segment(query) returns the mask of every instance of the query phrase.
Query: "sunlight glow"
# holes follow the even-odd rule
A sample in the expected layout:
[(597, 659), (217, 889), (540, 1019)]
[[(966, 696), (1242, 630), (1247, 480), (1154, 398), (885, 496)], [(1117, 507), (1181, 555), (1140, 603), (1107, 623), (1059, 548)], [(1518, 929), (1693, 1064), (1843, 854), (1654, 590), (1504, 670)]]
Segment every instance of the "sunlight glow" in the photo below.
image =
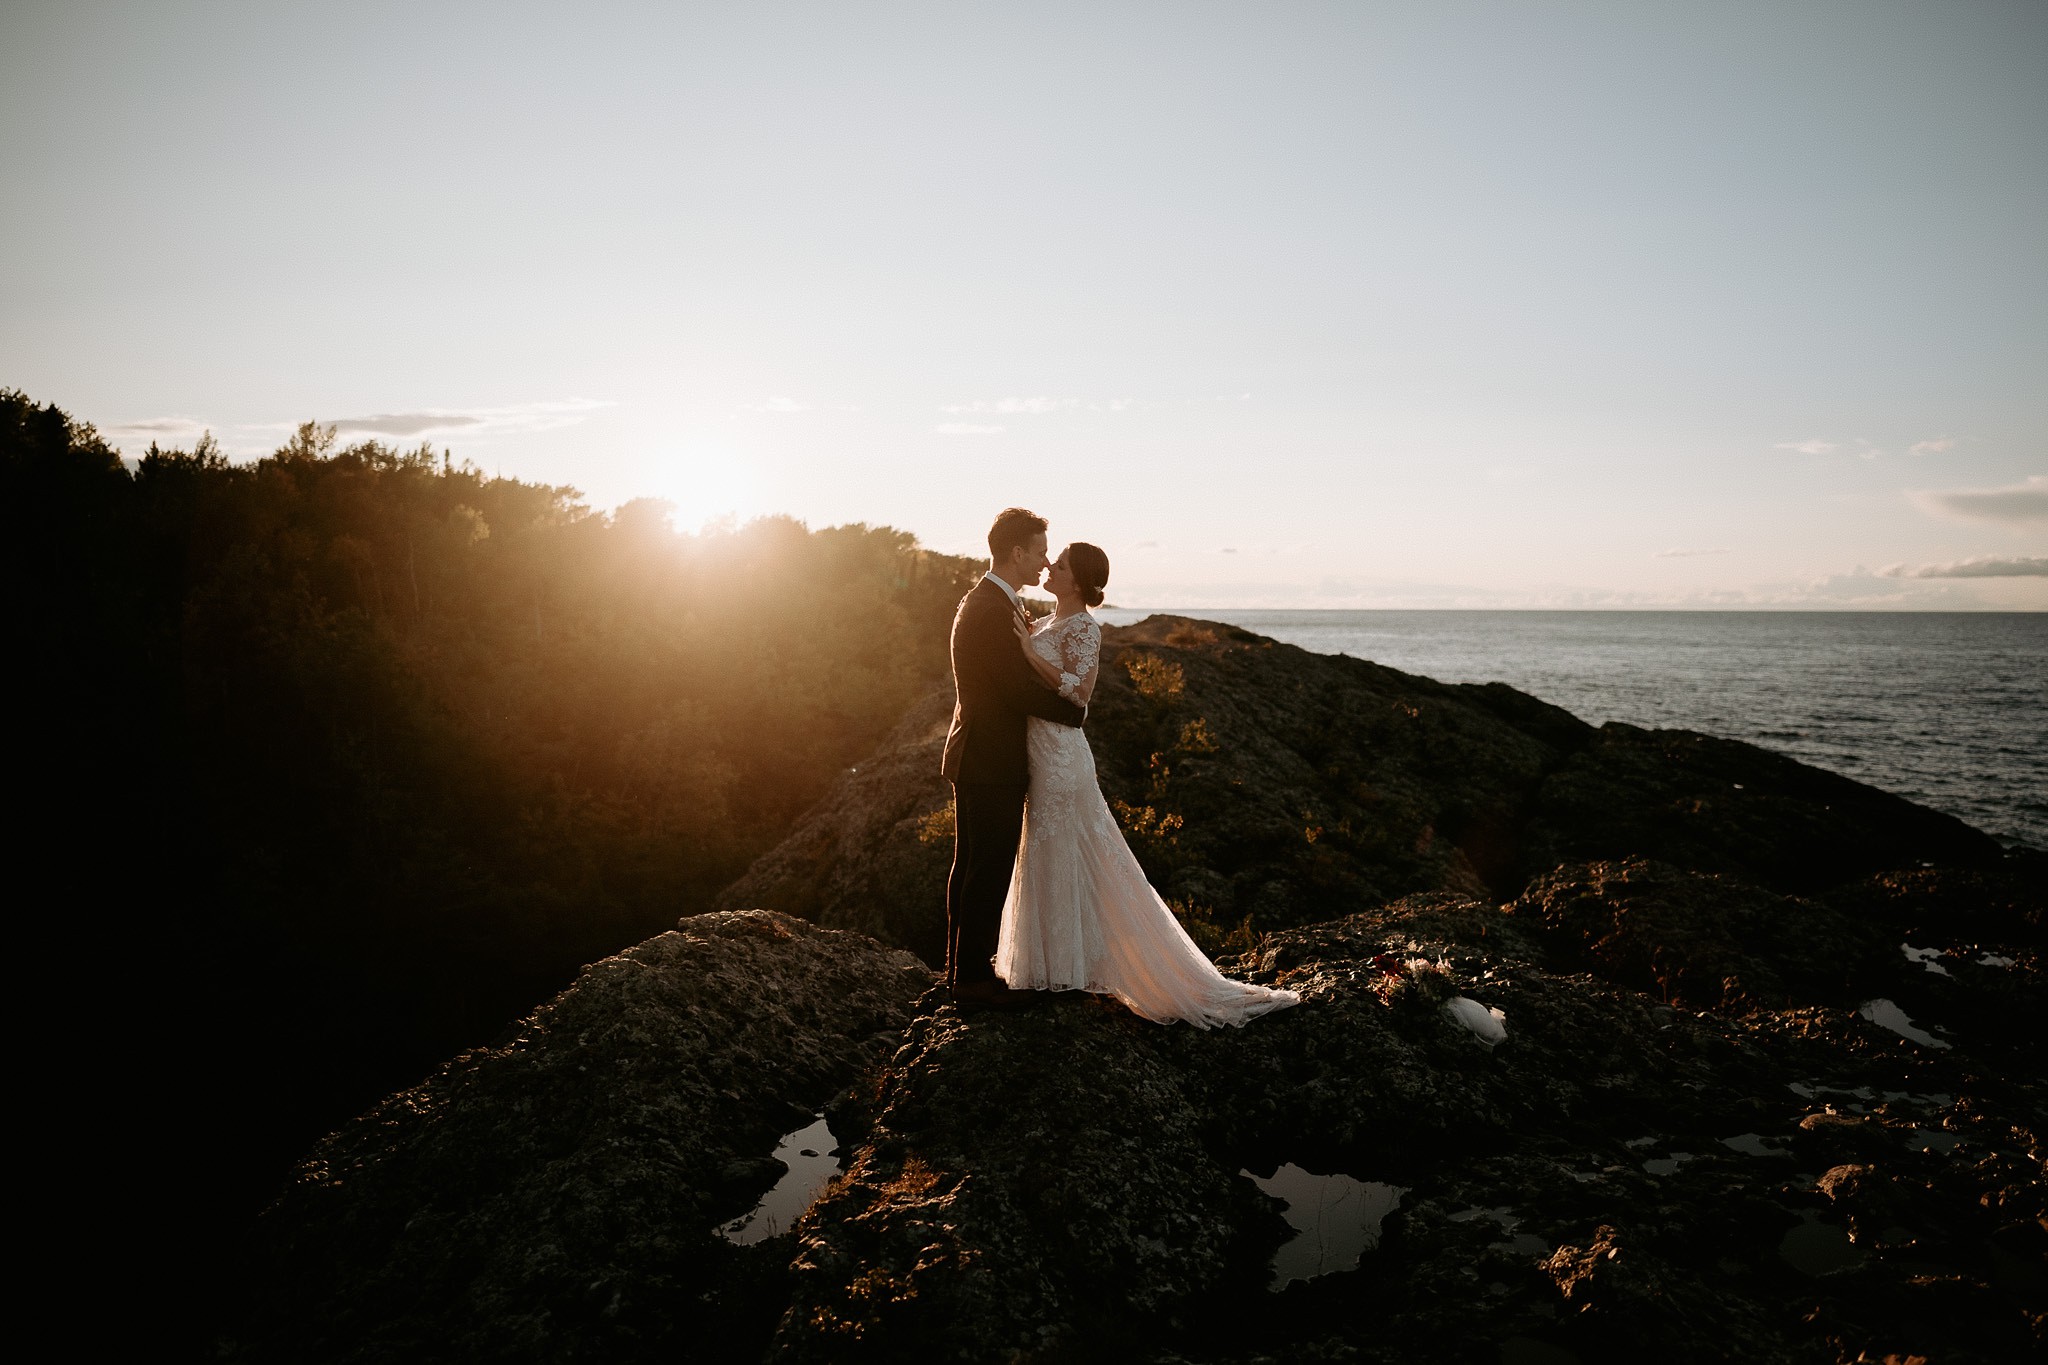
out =
[(672, 527), (679, 532), (694, 532), (711, 522), (726, 519), (744, 521), (772, 510), (763, 506), (759, 476), (754, 464), (731, 445), (713, 438), (685, 437), (672, 451), (647, 460), (642, 481), (649, 495), (673, 503)]

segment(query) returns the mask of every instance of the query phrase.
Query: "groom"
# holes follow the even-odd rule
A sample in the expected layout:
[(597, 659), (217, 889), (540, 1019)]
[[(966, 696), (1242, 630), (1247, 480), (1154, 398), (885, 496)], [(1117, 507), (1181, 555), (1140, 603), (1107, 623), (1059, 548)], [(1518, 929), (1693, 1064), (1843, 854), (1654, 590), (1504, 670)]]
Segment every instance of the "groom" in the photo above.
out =
[(951, 659), (957, 699), (941, 767), (955, 789), (956, 853), (947, 887), (946, 983), (960, 1003), (1009, 1007), (1035, 998), (1032, 992), (1011, 990), (996, 979), (993, 966), (1003, 908), (1017, 855), (1029, 774), (1025, 739), (1027, 714), (1078, 728), (1086, 711), (1043, 686), (1023, 655), (1012, 623), (1026, 615), (1018, 596), (1020, 588), (1037, 585), (1048, 564), (1045, 519), (1014, 506), (999, 513), (988, 535), (991, 568), (960, 603), (951, 634)]

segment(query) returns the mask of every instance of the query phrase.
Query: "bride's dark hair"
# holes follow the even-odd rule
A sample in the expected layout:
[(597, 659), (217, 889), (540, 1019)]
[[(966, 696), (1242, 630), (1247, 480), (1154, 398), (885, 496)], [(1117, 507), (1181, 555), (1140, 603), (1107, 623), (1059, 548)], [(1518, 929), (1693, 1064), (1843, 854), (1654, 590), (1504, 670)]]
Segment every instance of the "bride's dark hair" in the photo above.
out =
[(1104, 599), (1103, 591), (1109, 576), (1109, 562), (1105, 552), (1097, 546), (1083, 542), (1073, 542), (1066, 550), (1068, 567), (1087, 606), (1099, 606)]

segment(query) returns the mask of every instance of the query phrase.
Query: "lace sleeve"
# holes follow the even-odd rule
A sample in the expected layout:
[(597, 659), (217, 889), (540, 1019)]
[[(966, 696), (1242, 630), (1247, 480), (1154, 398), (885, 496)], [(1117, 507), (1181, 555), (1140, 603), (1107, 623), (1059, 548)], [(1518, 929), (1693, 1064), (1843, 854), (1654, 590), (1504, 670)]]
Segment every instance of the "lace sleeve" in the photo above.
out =
[(1077, 615), (1058, 641), (1061, 660), (1061, 681), (1058, 694), (1068, 699), (1086, 705), (1092, 693), (1098, 667), (1101, 636), (1099, 623), (1091, 616)]

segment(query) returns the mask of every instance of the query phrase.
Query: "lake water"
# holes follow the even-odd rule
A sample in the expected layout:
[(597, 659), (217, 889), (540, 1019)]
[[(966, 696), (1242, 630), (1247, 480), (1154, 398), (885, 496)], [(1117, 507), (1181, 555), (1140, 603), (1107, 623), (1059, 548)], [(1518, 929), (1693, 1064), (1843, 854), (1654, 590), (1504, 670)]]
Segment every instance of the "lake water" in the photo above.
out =
[[(1755, 743), (1955, 815), (2007, 842), (2048, 849), (2048, 613), (1922, 613), (1200, 610), (1180, 613), (1225, 622), (1314, 651), (1352, 655), (1449, 683), (1501, 681), (1597, 723), (1613, 720), (1660, 728), (1684, 728)], [(1159, 609), (1100, 609), (1104, 624), (1131, 624)]]

